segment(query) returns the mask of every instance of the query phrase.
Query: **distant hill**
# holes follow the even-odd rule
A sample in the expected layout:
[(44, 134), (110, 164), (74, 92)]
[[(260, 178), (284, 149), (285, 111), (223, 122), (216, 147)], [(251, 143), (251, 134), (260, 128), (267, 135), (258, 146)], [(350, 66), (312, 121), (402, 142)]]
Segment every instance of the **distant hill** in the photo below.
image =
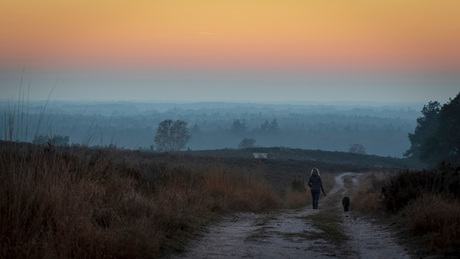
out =
[(404, 159), (389, 157), (385, 157), (374, 155), (358, 154), (346, 152), (314, 150), (298, 149), (282, 147), (272, 147), (268, 148), (253, 148), (240, 150), (236, 149), (204, 150), (206, 151), (189, 151), (186, 153), (195, 156), (202, 156), (226, 158), (254, 158), (254, 153), (267, 153), (267, 160), (294, 160), (325, 163), (340, 165), (346, 165), (364, 169), (380, 169), (384, 168), (391, 169), (414, 169), (423, 168), (425, 165), (418, 161), (408, 159)]

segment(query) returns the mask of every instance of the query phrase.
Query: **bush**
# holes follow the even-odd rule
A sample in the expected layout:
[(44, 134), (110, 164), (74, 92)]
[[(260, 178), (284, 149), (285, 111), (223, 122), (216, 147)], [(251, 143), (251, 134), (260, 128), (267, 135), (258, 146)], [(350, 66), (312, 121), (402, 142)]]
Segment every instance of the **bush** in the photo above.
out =
[(424, 194), (402, 210), (402, 215), (407, 216), (408, 228), (411, 234), (423, 236), (426, 243), (430, 248), (446, 253), (451, 253), (459, 249), (460, 241), (460, 201), (456, 199), (449, 199), (444, 196), (435, 194)]
[(413, 171), (404, 171), (392, 177), (386, 185), (382, 187), (383, 199), (383, 204), (387, 212), (392, 213), (396, 213), (402, 209), (417, 198), (426, 193), (433, 194), (442, 194), (446, 193), (460, 199), (460, 180), (459, 176), (460, 168), (453, 168), (451, 165), (441, 164), (438, 168), (433, 170)]
[(352, 197), (354, 205), (364, 212), (374, 212), (382, 208), (388, 214), (397, 214), (406, 217), (407, 229), (411, 234), (421, 236), (430, 248), (446, 253), (458, 253), (460, 242), (460, 208), (459, 169), (442, 163), (438, 168), (432, 170), (412, 171), (405, 170), (395, 174), (390, 174), (382, 172), (363, 174), (360, 179), (360, 185)]

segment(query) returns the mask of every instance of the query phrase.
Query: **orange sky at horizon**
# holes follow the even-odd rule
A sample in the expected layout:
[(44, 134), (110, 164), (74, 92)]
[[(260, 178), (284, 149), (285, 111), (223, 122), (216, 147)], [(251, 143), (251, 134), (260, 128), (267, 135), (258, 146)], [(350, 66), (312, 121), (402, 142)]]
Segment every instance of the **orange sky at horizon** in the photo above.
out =
[(50, 66), (64, 64), (68, 65), (104, 67), (113, 65), (167, 68), (276, 69), (298, 70), (309, 69), (327, 69), (425, 70), (460, 70), (460, 1), (396, 0), (383, 1), (353, 0), (341, 2), (335, 1), (282, 0), (227, 1), (195, 0), (141, 1), (100, 0), (64, 1), (0, 0), (0, 66)]

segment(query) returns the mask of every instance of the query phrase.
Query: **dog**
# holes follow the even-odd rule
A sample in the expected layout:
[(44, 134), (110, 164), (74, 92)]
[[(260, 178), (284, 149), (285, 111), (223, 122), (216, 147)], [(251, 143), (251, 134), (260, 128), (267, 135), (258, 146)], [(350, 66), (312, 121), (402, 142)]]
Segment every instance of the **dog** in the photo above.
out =
[(345, 212), (347, 212), (349, 210), (350, 202), (350, 198), (348, 197), (344, 197), (342, 200), (342, 204)]

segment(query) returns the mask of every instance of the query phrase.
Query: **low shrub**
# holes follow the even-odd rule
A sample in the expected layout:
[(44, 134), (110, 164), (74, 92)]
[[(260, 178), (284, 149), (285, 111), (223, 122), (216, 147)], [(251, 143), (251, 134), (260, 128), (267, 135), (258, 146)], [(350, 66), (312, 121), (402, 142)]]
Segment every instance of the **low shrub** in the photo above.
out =
[(408, 227), (411, 234), (422, 236), (427, 245), (432, 249), (438, 250), (444, 253), (452, 253), (459, 249), (460, 243), (460, 200), (447, 198), (445, 196), (437, 194), (423, 194), (423, 195), (407, 206), (400, 213), (406, 217), (407, 217)]
[(383, 204), (387, 213), (396, 213), (402, 209), (417, 198), (426, 193), (433, 194), (443, 194), (445, 193), (457, 198), (460, 198), (460, 178), (459, 176), (460, 168), (453, 168), (452, 166), (445, 164), (441, 164), (439, 167), (433, 170), (413, 171), (406, 170), (399, 173), (390, 178), (386, 185), (382, 187), (383, 199)]
[(421, 236), (429, 248), (445, 253), (456, 253), (460, 252), (458, 248), (460, 243), (460, 207), (459, 168), (454, 168), (449, 165), (442, 164), (437, 168), (432, 170), (414, 171), (405, 170), (397, 173), (371, 173), (363, 175), (360, 179), (360, 185), (353, 196), (353, 205), (365, 212), (373, 212), (381, 208), (386, 214), (400, 215), (406, 219), (408, 232), (414, 235)]

